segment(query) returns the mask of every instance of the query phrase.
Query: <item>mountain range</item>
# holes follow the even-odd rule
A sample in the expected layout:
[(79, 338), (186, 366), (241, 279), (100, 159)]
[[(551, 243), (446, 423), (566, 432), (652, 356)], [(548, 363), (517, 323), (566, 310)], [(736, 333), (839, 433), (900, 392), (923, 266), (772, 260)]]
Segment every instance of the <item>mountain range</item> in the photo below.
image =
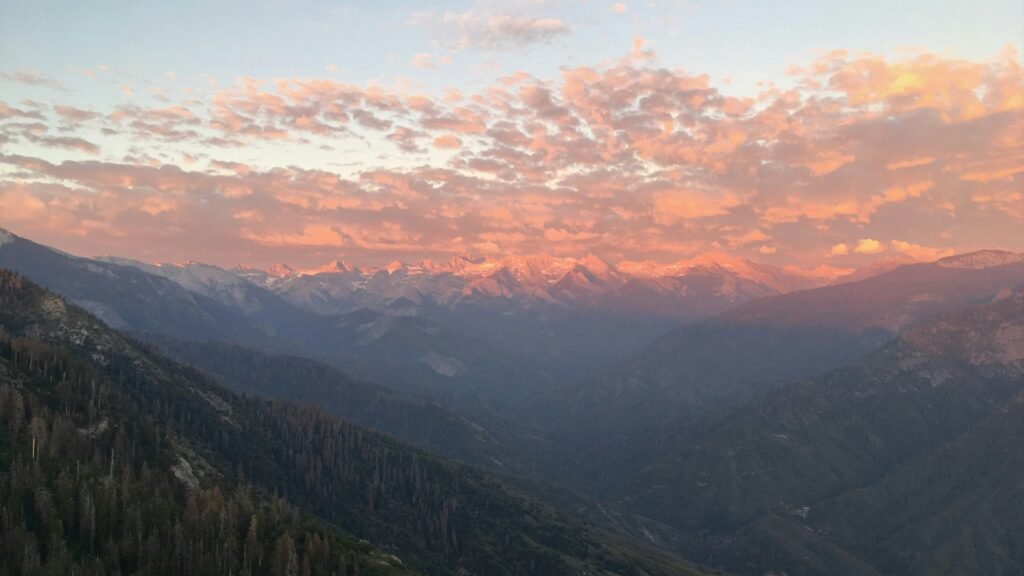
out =
[[(1024, 496), (1016, 479), (1024, 473), (1024, 255), (990, 249), (922, 263), (888, 260), (824, 284), (802, 274), (713, 254), (668, 265), (548, 257), (468, 258), (361, 269), (339, 261), (318, 270), (223, 268), (199, 263), (152, 265), (113, 257), (79, 258), (3, 232), (0, 243), (0, 286), (0, 407), (11, 430), (0, 441), (0, 479), (3, 501), (26, 502), (28, 477), (44, 488), (3, 527), (5, 565), (25, 549), (28, 564), (65, 572), (119, 558), (121, 573), (138, 569), (137, 536), (156, 540), (146, 565), (158, 572), (174, 559), (158, 544), (173, 530), (201, 550), (214, 509), (228, 515), (216, 537), (243, 542), (255, 517), (254, 545), (271, 556), (264, 570), (343, 562), (365, 574), (538, 574), (667, 575), (719, 570), (738, 575), (1017, 574), (1024, 566), (1024, 550), (1019, 543)], [(166, 510), (188, 509), (188, 521), (155, 511), (152, 524), (99, 504), (114, 484), (141, 511), (141, 494), (150, 494)], [(192, 556), (194, 573), (215, 573), (229, 562), (246, 563), (245, 546), (233, 554)], [(72, 457), (85, 463), (72, 500), (58, 466)], [(81, 511), (86, 493), (102, 520), (95, 529), (67, 511)], [(58, 520), (68, 527), (61, 541), (45, 528)]]
[(657, 575), (696, 574), (685, 562), (585, 524), (534, 499), (473, 468), (452, 464), (316, 410), (232, 394), (191, 368), (176, 363), (115, 332), (87, 312), (5, 270), (0, 270), (0, 408), (6, 428), (0, 439), (0, 493), (6, 502), (19, 502), (26, 492), (35, 496), (7, 511), (1, 529), (4, 564), (32, 574), (44, 568), (55, 573), (256, 573), (283, 574), (307, 572), (355, 574), (571, 574), (632, 573)]
[(379, 269), (360, 269), (341, 261), (303, 274), (283, 265), (266, 272), (242, 267), (229, 270), (196, 262), (156, 265), (114, 257), (87, 259), (58, 252), (6, 232), (0, 251), (0, 265), (15, 269), (78, 303), (118, 329), (188, 340), (233, 342), (275, 353), (298, 354), (331, 362), (352, 374), (456, 407), (505, 411), (510, 403), (539, 394), (554, 382), (578, 380), (602, 366), (634, 354), (659, 335), (688, 319), (702, 318), (751, 299), (814, 285), (806, 276), (716, 253), (664, 266), (647, 263), (622, 263), (615, 267), (591, 256), (578, 259), (544, 256), (497, 258), (456, 257), (446, 263), (392, 264)]
[(425, 316), (388, 314), (363, 308), (341, 315), (321, 315), (295, 306), (278, 295), (219, 268), (194, 263), (187, 266), (152, 266), (114, 258), (90, 259), (72, 256), (6, 233), (7, 240), (0, 246), (0, 265), (22, 273), (95, 314), (112, 327), (142, 335), (161, 335), (183, 340), (233, 342), (273, 353), (294, 353), (331, 362), (358, 376), (388, 381), (392, 387), (440, 399), (454, 405), (482, 406), (499, 402), (503, 383), (515, 378), (534, 383), (546, 381), (542, 370), (532, 369), (489, 342), (473, 338)]
[[(416, 264), (394, 262), (382, 267), (359, 268), (341, 260), (301, 273), (283, 264), (266, 271), (239, 267), (233, 273), (270, 289), (303, 308), (322, 313), (342, 313), (363, 307), (381, 309), (396, 301), (450, 307), (481, 305), (505, 306), (513, 304), (521, 308), (552, 306), (571, 308), (600, 307), (605, 310), (666, 314), (683, 318), (704, 315), (756, 297), (812, 287), (817, 279), (805, 274), (756, 263), (720, 253), (709, 253), (667, 265), (650, 262), (622, 262), (615, 266), (591, 254), (577, 259), (547, 255), (511, 256), (505, 258), (458, 256), (442, 263), (426, 261)], [(176, 277), (196, 266), (188, 264), (182, 266), (166, 265), (168, 277)], [(197, 267), (194, 274), (203, 274)]]

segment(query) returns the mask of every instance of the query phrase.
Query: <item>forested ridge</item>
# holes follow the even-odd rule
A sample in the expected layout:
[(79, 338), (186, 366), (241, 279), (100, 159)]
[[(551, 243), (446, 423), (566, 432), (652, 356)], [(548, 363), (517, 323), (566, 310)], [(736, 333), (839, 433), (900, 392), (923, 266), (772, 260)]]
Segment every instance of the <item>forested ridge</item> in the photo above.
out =
[(0, 270), (0, 377), (4, 428), (0, 441), (5, 573), (160, 574), (397, 574), (413, 572), (408, 565), (429, 574), (686, 574), (692, 569), (668, 555), (617, 546), (599, 532), (513, 490), (479, 470), (446, 462), (310, 408), (238, 396), (220, 388), (196, 370), (172, 362), (106, 328), (91, 316), (14, 274)]
[[(243, 481), (231, 481), (205, 465), (194, 468), (182, 454), (190, 454), (174, 429), (199, 422), (171, 397), (157, 394), (144, 403), (142, 393), (156, 392), (124, 366), (110, 366), (119, 376), (115, 382), (76, 357), (71, 350), (31, 338), (10, 335), (10, 330), (26, 327), (24, 313), (32, 308), (36, 295), (20, 279), (0, 271), (0, 303), (4, 320), (0, 343), (0, 483), (2, 560), (0, 574), (188, 574), (297, 575), (412, 574), (392, 558), (375, 551), (370, 545), (299, 512), (287, 502)], [(135, 388), (131, 394), (120, 388), (126, 385)], [(153, 416), (139, 418), (151, 408)]]
[(271, 354), (237, 345), (220, 342), (194, 342), (145, 333), (143, 339), (156, 345), (161, 353), (181, 362), (191, 365), (214, 377), (222, 385), (239, 393), (317, 406), (326, 412), (351, 422), (390, 434), (401, 441), (442, 456), (514, 474), (537, 473), (539, 453), (551, 445), (504, 422), (452, 410), (430, 400), (399, 392), (381, 385), (356, 379), (336, 367), (316, 360), (283, 354)]

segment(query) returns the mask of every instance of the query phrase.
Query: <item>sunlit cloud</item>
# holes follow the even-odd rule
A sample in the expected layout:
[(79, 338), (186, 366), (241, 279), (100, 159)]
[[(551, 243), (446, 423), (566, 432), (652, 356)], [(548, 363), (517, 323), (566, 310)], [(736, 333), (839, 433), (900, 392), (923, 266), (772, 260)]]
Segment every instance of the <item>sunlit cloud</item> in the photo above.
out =
[(870, 238), (866, 238), (864, 239), (860, 239), (855, 247), (854, 246), (853, 252), (859, 254), (876, 254), (885, 251), (885, 247), (877, 240)]
[[(71, 229), (103, 251), (158, 250), (157, 239), (182, 238), (181, 251), (202, 241), (225, 251), (210, 257), (238, 261), (259, 254), (306, 264), (340, 253), (353, 260), (440, 257), (458, 252), (593, 254), (609, 259), (674, 261), (704, 250), (724, 250), (811, 270), (823, 266), (847, 268), (880, 256), (939, 257), (953, 251), (996, 246), (1024, 251), (1022, 181), (1024, 177), (1024, 71), (1014, 55), (975, 61), (921, 54), (902, 60), (834, 53), (794, 70), (792, 87), (770, 86), (757, 96), (732, 95), (710, 76), (659, 67), (641, 41), (635, 54), (600, 65), (566, 67), (552, 80), (516, 72), (473, 91), (418, 92), (407, 86), (357, 85), (323, 78), (240, 79), (211, 87), (208, 94), (153, 107), (134, 102), (107, 109), (77, 106), (73, 100), (45, 106), (0, 102), (0, 183), (6, 204), (0, 222), (46, 238)], [(253, 162), (227, 162), (226, 151), (268, 150)], [(304, 162), (306, 153), (348, 163), (342, 174), (325, 162)], [(474, 12), (472, 28), (490, 20)], [(291, 160), (274, 164), (274, 151)]]
[(571, 29), (558, 18), (540, 17), (526, 14), (500, 13), (485, 11), (479, 7), (462, 12), (447, 12), (442, 14), (422, 13), (413, 16), (412, 23), (432, 31), (437, 42), (452, 50), (475, 49), (488, 51), (515, 49), (548, 42), (570, 33)]
[(939, 248), (924, 246), (898, 240), (893, 240), (890, 244), (892, 250), (915, 260), (924, 261), (932, 261), (937, 259), (955, 254), (957, 250), (949, 248)]

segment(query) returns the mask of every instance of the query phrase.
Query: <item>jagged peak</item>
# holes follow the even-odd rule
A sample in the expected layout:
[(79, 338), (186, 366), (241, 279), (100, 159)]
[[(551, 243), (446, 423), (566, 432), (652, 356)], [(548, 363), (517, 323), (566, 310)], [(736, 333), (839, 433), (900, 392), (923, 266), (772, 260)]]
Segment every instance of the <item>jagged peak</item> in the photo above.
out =
[(292, 278), (297, 276), (301, 273), (285, 263), (276, 263), (265, 269), (245, 264), (239, 264), (228, 271), (232, 273), (247, 277), (256, 276), (263, 276), (274, 279), (283, 279)]
[(740, 257), (735, 256), (719, 251), (708, 251), (672, 263), (664, 264), (649, 260), (641, 261), (624, 261), (619, 263), (617, 267), (621, 272), (634, 276), (650, 278), (687, 275), (694, 270), (724, 270), (741, 275), (762, 274), (768, 267)]
[(628, 275), (641, 278), (653, 278), (661, 275), (667, 265), (650, 260), (636, 261), (623, 260), (617, 264), (617, 269), (622, 272)]
[[(304, 271), (303, 274), (306, 275), (327, 274), (355, 272), (359, 270), (353, 265), (341, 259), (336, 259), (318, 268)], [(286, 266), (288, 274), (294, 274), (294, 270)]]
[(492, 270), (496, 265), (496, 260), (491, 255), (479, 256), (472, 256), (464, 252), (453, 257), (446, 262), (442, 264), (434, 266), (433, 269), (439, 272), (446, 272), (458, 275), (474, 274), (484, 270)]
[(297, 274), (297, 271), (289, 265), (282, 263), (278, 263), (269, 267), (266, 271), (269, 275), (280, 278), (293, 276)]
[(388, 273), (392, 274), (401, 270), (408, 267), (406, 263), (397, 260), (395, 260), (390, 262), (380, 269), (388, 272)]
[(503, 266), (511, 268), (528, 268), (542, 269), (559, 264), (564, 264), (573, 260), (570, 258), (561, 258), (542, 253), (540, 254), (514, 255), (506, 256), (499, 261)]
[(708, 251), (696, 255), (690, 258), (681, 260), (675, 265), (679, 267), (696, 268), (722, 268), (738, 270), (745, 270), (759, 265), (749, 260), (720, 251)]
[(588, 253), (587, 255), (581, 258), (576, 261), (577, 265), (582, 266), (595, 273), (606, 273), (611, 271), (614, 267), (608, 262), (592, 253)]

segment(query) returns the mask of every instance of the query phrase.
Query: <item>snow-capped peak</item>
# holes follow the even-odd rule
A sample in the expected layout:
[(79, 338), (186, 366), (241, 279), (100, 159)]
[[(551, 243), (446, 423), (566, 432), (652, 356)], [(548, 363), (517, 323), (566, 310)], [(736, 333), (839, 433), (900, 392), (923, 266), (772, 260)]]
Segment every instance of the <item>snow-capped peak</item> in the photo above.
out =
[(617, 268), (620, 272), (636, 278), (654, 278), (665, 275), (663, 273), (667, 266), (663, 264), (649, 260), (643, 261), (622, 261), (618, 263)]
[(338, 259), (317, 268), (303, 271), (303, 275), (333, 274), (357, 272), (357, 268), (351, 264), (342, 260)]
[(298, 274), (296, 270), (287, 264), (281, 263), (277, 263), (268, 268), (266, 271), (267, 275), (277, 278), (287, 278), (295, 276)]
[(572, 258), (559, 258), (544, 254), (535, 255), (510, 256), (503, 258), (500, 262), (500, 267), (508, 271), (519, 281), (529, 283), (555, 283), (576, 264)]
[(614, 271), (614, 267), (604, 260), (591, 253), (576, 261), (576, 265), (585, 268), (597, 277), (604, 279), (608, 278)]
[(701, 253), (691, 258), (682, 260), (676, 263), (676, 267), (690, 269), (696, 268), (711, 269), (718, 268), (728, 270), (741, 275), (753, 275), (757, 273), (753, 267), (757, 266), (748, 260), (730, 255), (723, 252), (714, 251)]

